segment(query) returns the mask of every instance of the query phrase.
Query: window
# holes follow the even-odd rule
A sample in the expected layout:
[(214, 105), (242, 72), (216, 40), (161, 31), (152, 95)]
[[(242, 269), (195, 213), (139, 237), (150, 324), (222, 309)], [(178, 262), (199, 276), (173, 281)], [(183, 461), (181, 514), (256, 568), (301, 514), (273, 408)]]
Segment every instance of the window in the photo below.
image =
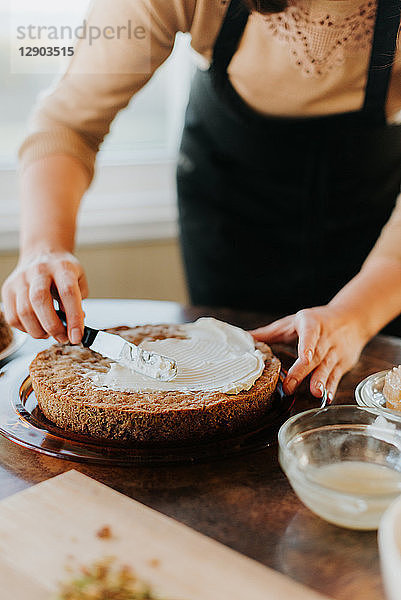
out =
[[(175, 234), (175, 164), (192, 69), (188, 36), (179, 34), (172, 55), (144, 88), (134, 98), (129, 107), (117, 116), (98, 156), (97, 176), (83, 204), (77, 241), (83, 243), (117, 241), (158, 237), (168, 237)], [(80, 0), (66, 0), (56, 3), (51, 0), (39, 0), (33, 5), (31, 0), (13, 0), (12, 9), (0, 9), (0, 79), (2, 83), (2, 110), (0, 114), (0, 175), (2, 192), (0, 196), (0, 251), (17, 246), (17, 189), (16, 180), (17, 150), (25, 135), (27, 119), (37, 95), (51, 84), (55, 77), (54, 73), (15, 72), (13, 56), (21, 43), (16, 40), (16, 26), (24, 22), (62, 24), (72, 18), (77, 22), (82, 22), (89, 2)]]

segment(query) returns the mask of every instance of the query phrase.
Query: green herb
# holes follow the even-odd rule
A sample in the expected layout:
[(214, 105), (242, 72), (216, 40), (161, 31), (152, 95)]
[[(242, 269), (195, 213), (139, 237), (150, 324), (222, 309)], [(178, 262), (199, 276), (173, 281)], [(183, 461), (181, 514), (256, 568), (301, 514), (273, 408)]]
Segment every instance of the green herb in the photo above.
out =
[(106, 558), (91, 565), (81, 567), (78, 574), (68, 581), (61, 583), (58, 595), (56, 600), (158, 600), (148, 585), (139, 579), (137, 577), (129, 566), (115, 566), (113, 558)]

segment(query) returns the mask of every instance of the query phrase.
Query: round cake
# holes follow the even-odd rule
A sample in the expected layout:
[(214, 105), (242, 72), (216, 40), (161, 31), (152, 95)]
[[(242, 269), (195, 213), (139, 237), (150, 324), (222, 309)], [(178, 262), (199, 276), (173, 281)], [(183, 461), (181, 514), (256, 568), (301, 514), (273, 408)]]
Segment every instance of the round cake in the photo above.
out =
[(0, 310), (0, 352), (2, 351), (9, 346), (12, 340), (13, 334), (12, 336), (12, 331), (10, 327), (6, 322), (3, 315)]
[(143, 377), (84, 347), (57, 344), (38, 354), (30, 366), (30, 375), (39, 407), (47, 418), (63, 429), (100, 438), (135, 441), (141, 443), (180, 442), (223, 436), (257, 426), (270, 409), (280, 370), (280, 362), (266, 344), (255, 342), (249, 334), (240, 329), (213, 319), (200, 319), (193, 324), (175, 325), (151, 325), (132, 327), (120, 327), (107, 330), (143, 347), (176, 359), (178, 366), (177, 381), (161, 382)]

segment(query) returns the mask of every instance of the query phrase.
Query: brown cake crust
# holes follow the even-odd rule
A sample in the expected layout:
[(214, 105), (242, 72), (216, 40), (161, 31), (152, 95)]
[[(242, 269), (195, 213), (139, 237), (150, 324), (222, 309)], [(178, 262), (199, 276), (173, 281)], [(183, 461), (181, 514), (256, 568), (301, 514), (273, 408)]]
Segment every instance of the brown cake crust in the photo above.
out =
[(13, 334), (12, 336), (12, 331), (10, 327), (6, 322), (3, 315), (0, 310), (0, 352), (7, 348), (10, 344), (12, 342)]
[[(276, 386), (280, 370), (280, 362), (272, 353), (271, 349), (265, 344), (257, 343), (265, 358), (265, 369), (250, 390), (231, 395), (218, 392), (120, 392), (97, 388), (90, 379), (83, 376), (90, 371), (107, 372), (111, 362), (98, 354), (81, 346), (55, 345), (37, 355), (30, 366), (32, 383), (39, 406), (46, 417), (63, 429), (102, 438), (136, 441), (140, 443), (175, 442), (208, 438), (249, 428), (259, 422), (271, 405), (271, 397)], [(107, 330), (118, 333), (129, 341), (136, 343), (143, 341), (175, 337), (186, 338), (185, 333), (178, 325), (148, 325), (131, 328), (122, 327)]]

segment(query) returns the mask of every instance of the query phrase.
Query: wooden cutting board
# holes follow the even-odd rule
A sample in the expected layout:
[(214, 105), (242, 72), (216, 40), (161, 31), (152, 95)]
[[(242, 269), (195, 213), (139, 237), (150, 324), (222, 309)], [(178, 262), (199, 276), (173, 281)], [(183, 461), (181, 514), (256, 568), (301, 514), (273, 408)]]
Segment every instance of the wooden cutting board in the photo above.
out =
[[(75, 471), (69, 471), (6, 499), (0, 503), (0, 576), (2, 600), (50, 600), (54, 598), (60, 581), (71, 577), (66, 570), (66, 565), (86, 565), (108, 556), (115, 556), (117, 564), (127, 564), (163, 598), (179, 600), (324, 600), (322, 596), (265, 567), (165, 516)], [(96, 533), (107, 524), (113, 536), (108, 539), (100, 539)]]

